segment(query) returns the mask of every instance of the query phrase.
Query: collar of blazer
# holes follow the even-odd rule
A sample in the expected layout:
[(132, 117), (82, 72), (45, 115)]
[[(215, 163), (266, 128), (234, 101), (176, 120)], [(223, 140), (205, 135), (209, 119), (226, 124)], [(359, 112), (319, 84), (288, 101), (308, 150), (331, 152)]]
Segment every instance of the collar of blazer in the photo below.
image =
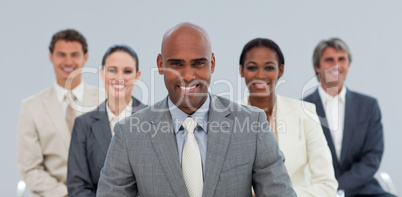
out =
[[(299, 150), (300, 146), (299, 145), (300, 130), (301, 122), (300, 112), (301, 108), (301, 102), (297, 100), (287, 98), (277, 95), (276, 100), (277, 111), (276, 122), (276, 129), (278, 133), (278, 144), (280, 148), (284, 153), (286, 157), (285, 164), (288, 169), (295, 169), (293, 166), (297, 161)], [(289, 172), (290, 175), (294, 172)]]
[[(107, 99), (99, 105), (94, 112), (96, 113), (92, 113), (91, 116), (93, 118), (99, 120), (99, 119), (103, 119), (105, 114), (106, 114), (107, 117), (106, 108)], [(140, 101), (133, 97), (132, 98), (132, 109), (133, 107), (132, 113), (134, 113), (146, 107), (146, 105), (142, 104)]]
[(345, 158), (349, 151), (349, 148), (353, 139), (363, 137), (361, 136), (353, 136), (356, 125), (357, 127), (359, 114), (358, 115), (359, 107), (359, 100), (354, 97), (354, 93), (349, 90), (346, 92), (345, 103), (345, 115), (344, 126), (343, 137), (340, 161), (341, 165), (345, 159)]
[(334, 168), (339, 167), (343, 160), (344, 160), (350, 146), (351, 141), (353, 137), (353, 130), (357, 123), (357, 116), (358, 118), (357, 109), (359, 101), (355, 99), (353, 91), (347, 89), (345, 100), (345, 116), (342, 146), (341, 153), (340, 162), (334, 154), (335, 150), (332, 137), (329, 130), (325, 112), (323, 106), (322, 102), (317, 89), (311, 96), (311, 100), (316, 106), (317, 110), (317, 114), (319, 117), (327, 142), (332, 153), (332, 158), (334, 162)]
[[(43, 103), (44, 107), (47, 111), (52, 122), (59, 132), (62, 138), (67, 151), (68, 151), (70, 145), (71, 135), (68, 129), (63, 110), (57, 98), (56, 92), (54, 87), (49, 88), (44, 96)], [(97, 88), (84, 84), (84, 96), (82, 106), (83, 113), (90, 111), (96, 108), (102, 95), (100, 95)]]
[(307, 101), (314, 103), (316, 107), (317, 114), (319, 118), (323, 131), (329, 147), (331, 151), (332, 158), (335, 169), (336, 168), (339, 166), (339, 162), (336, 156), (335, 154), (334, 156), (335, 150), (334, 144), (328, 127), (328, 124), (326, 116), (321, 99), (319, 95), (318, 89), (316, 89), (310, 96), (309, 94)]
[[(211, 94), (211, 102), (209, 112), (208, 136), (206, 160), (204, 184), (204, 196), (213, 196), (230, 142), (233, 128), (233, 117), (230, 116), (232, 110), (230, 109), (234, 104)], [(182, 174), (181, 166), (179, 160), (172, 124), (172, 120), (168, 109), (167, 96), (165, 99), (151, 107), (152, 113), (148, 113), (141, 119), (147, 120), (152, 124), (153, 128), (148, 134), (153, 145), (154, 149), (172, 188), (177, 196), (186, 195), (187, 191), (185, 183)], [(218, 127), (212, 128), (212, 120), (218, 124), (219, 130), (216, 129)]]
[(55, 128), (60, 132), (60, 136), (63, 140), (66, 149), (68, 152), (69, 144), (70, 146), (71, 135), (68, 129), (68, 128), (63, 110), (57, 98), (56, 92), (54, 88), (55, 87), (52, 87), (48, 89), (47, 93), (42, 101), (43, 101), (44, 108), (46, 108), (46, 110), (52, 123), (53, 123)]
[[(90, 117), (94, 119), (94, 120), (92, 124), (94, 136), (101, 146), (102, 151), (105, 155), (106, 156), (109, 145), (112, 137), (110, 129), (110, 125), (107, 114), (106, 107), (107, 100), (106, 100), (98, 106), (96, 110), (94, 110)], [(132, 112), (134, 113), (139, 110), (145, 107), (146, 106), (136, 99), (136, 98), (132, 97), (133, 102), (132, 103), (133, 110)]]
[(101, 147), (101, 149), (105, 156), (106, 156), (109, 145), (112, 137), (111, 133), (107, 114), (106, 109), (106, 101), (100, 104), (100, 106), (91, 114), (91, 118), (95, 119), (93, 120), (91, 125), (93, 133), (93, 134)]

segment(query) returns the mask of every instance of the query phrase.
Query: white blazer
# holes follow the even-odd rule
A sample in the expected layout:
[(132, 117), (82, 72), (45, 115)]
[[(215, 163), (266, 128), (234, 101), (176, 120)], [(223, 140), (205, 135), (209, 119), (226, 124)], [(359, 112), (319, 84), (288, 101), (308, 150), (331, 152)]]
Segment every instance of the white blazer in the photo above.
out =
[[(21, 177), (26, 183), (33, 196), (63, 196), (67, 195), (67, 189), (66, 185), (67, 175), (67, 163), (71, 134), (68, 128), (62, 108), (57, 98), (56, 91), (53, 86), (32, 97), (22, 100), (18, 131), (17, 163)], [(82, 110), (85, 112), (96, 108), (105, 98), (104, 91), (84, 84), (84, 93)]]
[[(292, 182), (294, 189), (299, 197), (310, 197), (314, 196), (319, 197), (332, 197), (336, 196), (338, 184), (335, 178), (332, 162), (331, 153), (328, 146), (318, 117), (316, 114), (315, 105), (313, 104), (294, 99), (284, 97), (277, 95), (276, 102), (276, 127), (278, 134), (278, 144), (285, 156), (285, 164)], [(241, 104), (248, 105), (248, 98), (241, 101)]]

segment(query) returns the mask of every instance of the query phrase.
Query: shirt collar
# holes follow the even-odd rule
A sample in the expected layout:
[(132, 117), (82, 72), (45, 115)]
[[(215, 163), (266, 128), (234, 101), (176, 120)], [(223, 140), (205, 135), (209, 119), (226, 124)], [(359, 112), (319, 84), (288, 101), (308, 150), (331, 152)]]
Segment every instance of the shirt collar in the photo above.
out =
[(117, 116), (111, 111), (106, 102), (106, 108), (109, 122), (113, 120), (114, 119), (119, 121), (124, 118), (132, 114), (133, 110), (132, 106), (133, 100), (132, 98), (130, 101), (123, 111)]
[(331, 101), (337, 98), (343, 103), (345, 103), (346, 97), (347, 88), (344, 86), (343, 86), (341, 91), (338, 95), (334, 96), (329, 95), (322, 87), (321, 84), (318, 89), (319, 94), (321, 99), (323, 103), (326, 103), (327, 101)]
[[(208, 119), (209, 115), (208, 115), (210, 104), (210, 96), (208, 95), (207, 99), (199, 109), (191, 115), (191, 116), (203, 130), (203, 131), (207, 133), (208, 131), (207, 127), (208, 123)], [(177, 133), (180, 129), (183, 122), (189, 115), (184, 112), (175, 105), (173, 103), (168, 96), (168, 105), (170, 113), (172, 117), (173, 125), (174, 132), (177, 134)]]
[[(79, 85), (72, 90), (72, 92), (75, 97), (79, 103), (81, 103), (83, 102), (84, 90), (84, 82), (82, 81)], [(56, 83), (55, 81), (54, 86), (56, 93), (58, 101), (61, 103), (65, 100), (65, 95), (67, 94), (68, 90)]]

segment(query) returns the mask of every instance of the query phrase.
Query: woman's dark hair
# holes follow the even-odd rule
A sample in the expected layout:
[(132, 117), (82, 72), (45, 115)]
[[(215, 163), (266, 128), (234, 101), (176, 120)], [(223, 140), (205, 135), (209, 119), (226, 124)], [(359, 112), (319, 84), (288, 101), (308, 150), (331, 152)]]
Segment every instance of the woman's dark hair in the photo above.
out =
[(282, 52), (278, 45), (273, 41), (269, 39), (263, 38), (255, 38), (247, 43), (244, 47), (241, 53), (240, 58), (239, 64), (243, 67), (244, 65), (245, 57), (247, 53), (248, 52), (252, 49), (256, 47), (266, 47), (272, 50), (276, 53), (279, 65), (284, 65), (285, 63), (284, 57)]
[(127, 53), (135, 59), (136, 63), (136, 72), (140, 71), (139, 70), (139, 64), (138, 57), (136, 53), (130, 46), (123, 44), (117, 44), (108, 48), (103, 57), (102, 62), (102, 69), (103, 69), (105, 64), (106, 58), (112, 54), (113, 53), (118, 51), (122, 51)]

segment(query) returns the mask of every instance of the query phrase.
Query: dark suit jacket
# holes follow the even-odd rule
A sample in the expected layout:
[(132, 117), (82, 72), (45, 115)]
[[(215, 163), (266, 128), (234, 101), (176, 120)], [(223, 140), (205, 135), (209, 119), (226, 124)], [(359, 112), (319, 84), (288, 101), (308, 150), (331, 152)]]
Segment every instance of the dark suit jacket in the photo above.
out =
[[(281, 196), (292, 197), (296, 195), (292, 188), (290, 180), (283, 162), (284, 157), (277, 144), (274, 136), (269, 129), (265, 114), (262, 110), (252, 107), (239, 105), (218, 96), (211, 96), (211, 102), (209, 110), (209, 118), (203, 192), (203, 197), (246, 197), (251, 196), (251, 186), (253, 185), (257, 196), (262, 197), (268, 196), (277, 197)], [(141, 196), (150, 197), (189, 197), (183, 176), (174, 134), (171, 116), (168, 107), (167, 98), (162, 101), (144, 109), (125, 119), (132, 124), (115, 124), (115, 134), (110, 145), (101, 176), (97, 193), (97, 197), (107, 197), (112, 196), (125, 197), (134, 196), (139, 192)]]
[[(101, 169), (103, 167), (110, 141), (112, 137), (106, 109), (106, 100), (95, 110), (76, 118), (72, 134), (68, 160), (68, 167), (67, 184), (68, 192), (70, 197), (76, 197), (80, 196), (84, 197), (95, 196)], [(133, 113), (145, 107), (146, 106), (133, 97)]]
[(337, 159), (333, 142), (329, 129), (324, 125), (328, 125), (325, 113), (321, 99), (317, 90), (312, 94), (304, 98), (305, 101), (311, 102), (316, 105), (316, 112), (320, 119), (327, 142), (332, 154), (333, 163), (335, 174), (339, 184), (339, 188), (345, 191), (346, 197), (358, 195), (367, 195), (382, 194), (386, 193), (379, 185), (374, 176), (380, 165), (384, 149), (383, 132), (380, 109), (377, 102), (374, 98), (351, 91), (348, 89), (346, 94), (345, 105), (345, 115), (343, 137), (340, 160)]

